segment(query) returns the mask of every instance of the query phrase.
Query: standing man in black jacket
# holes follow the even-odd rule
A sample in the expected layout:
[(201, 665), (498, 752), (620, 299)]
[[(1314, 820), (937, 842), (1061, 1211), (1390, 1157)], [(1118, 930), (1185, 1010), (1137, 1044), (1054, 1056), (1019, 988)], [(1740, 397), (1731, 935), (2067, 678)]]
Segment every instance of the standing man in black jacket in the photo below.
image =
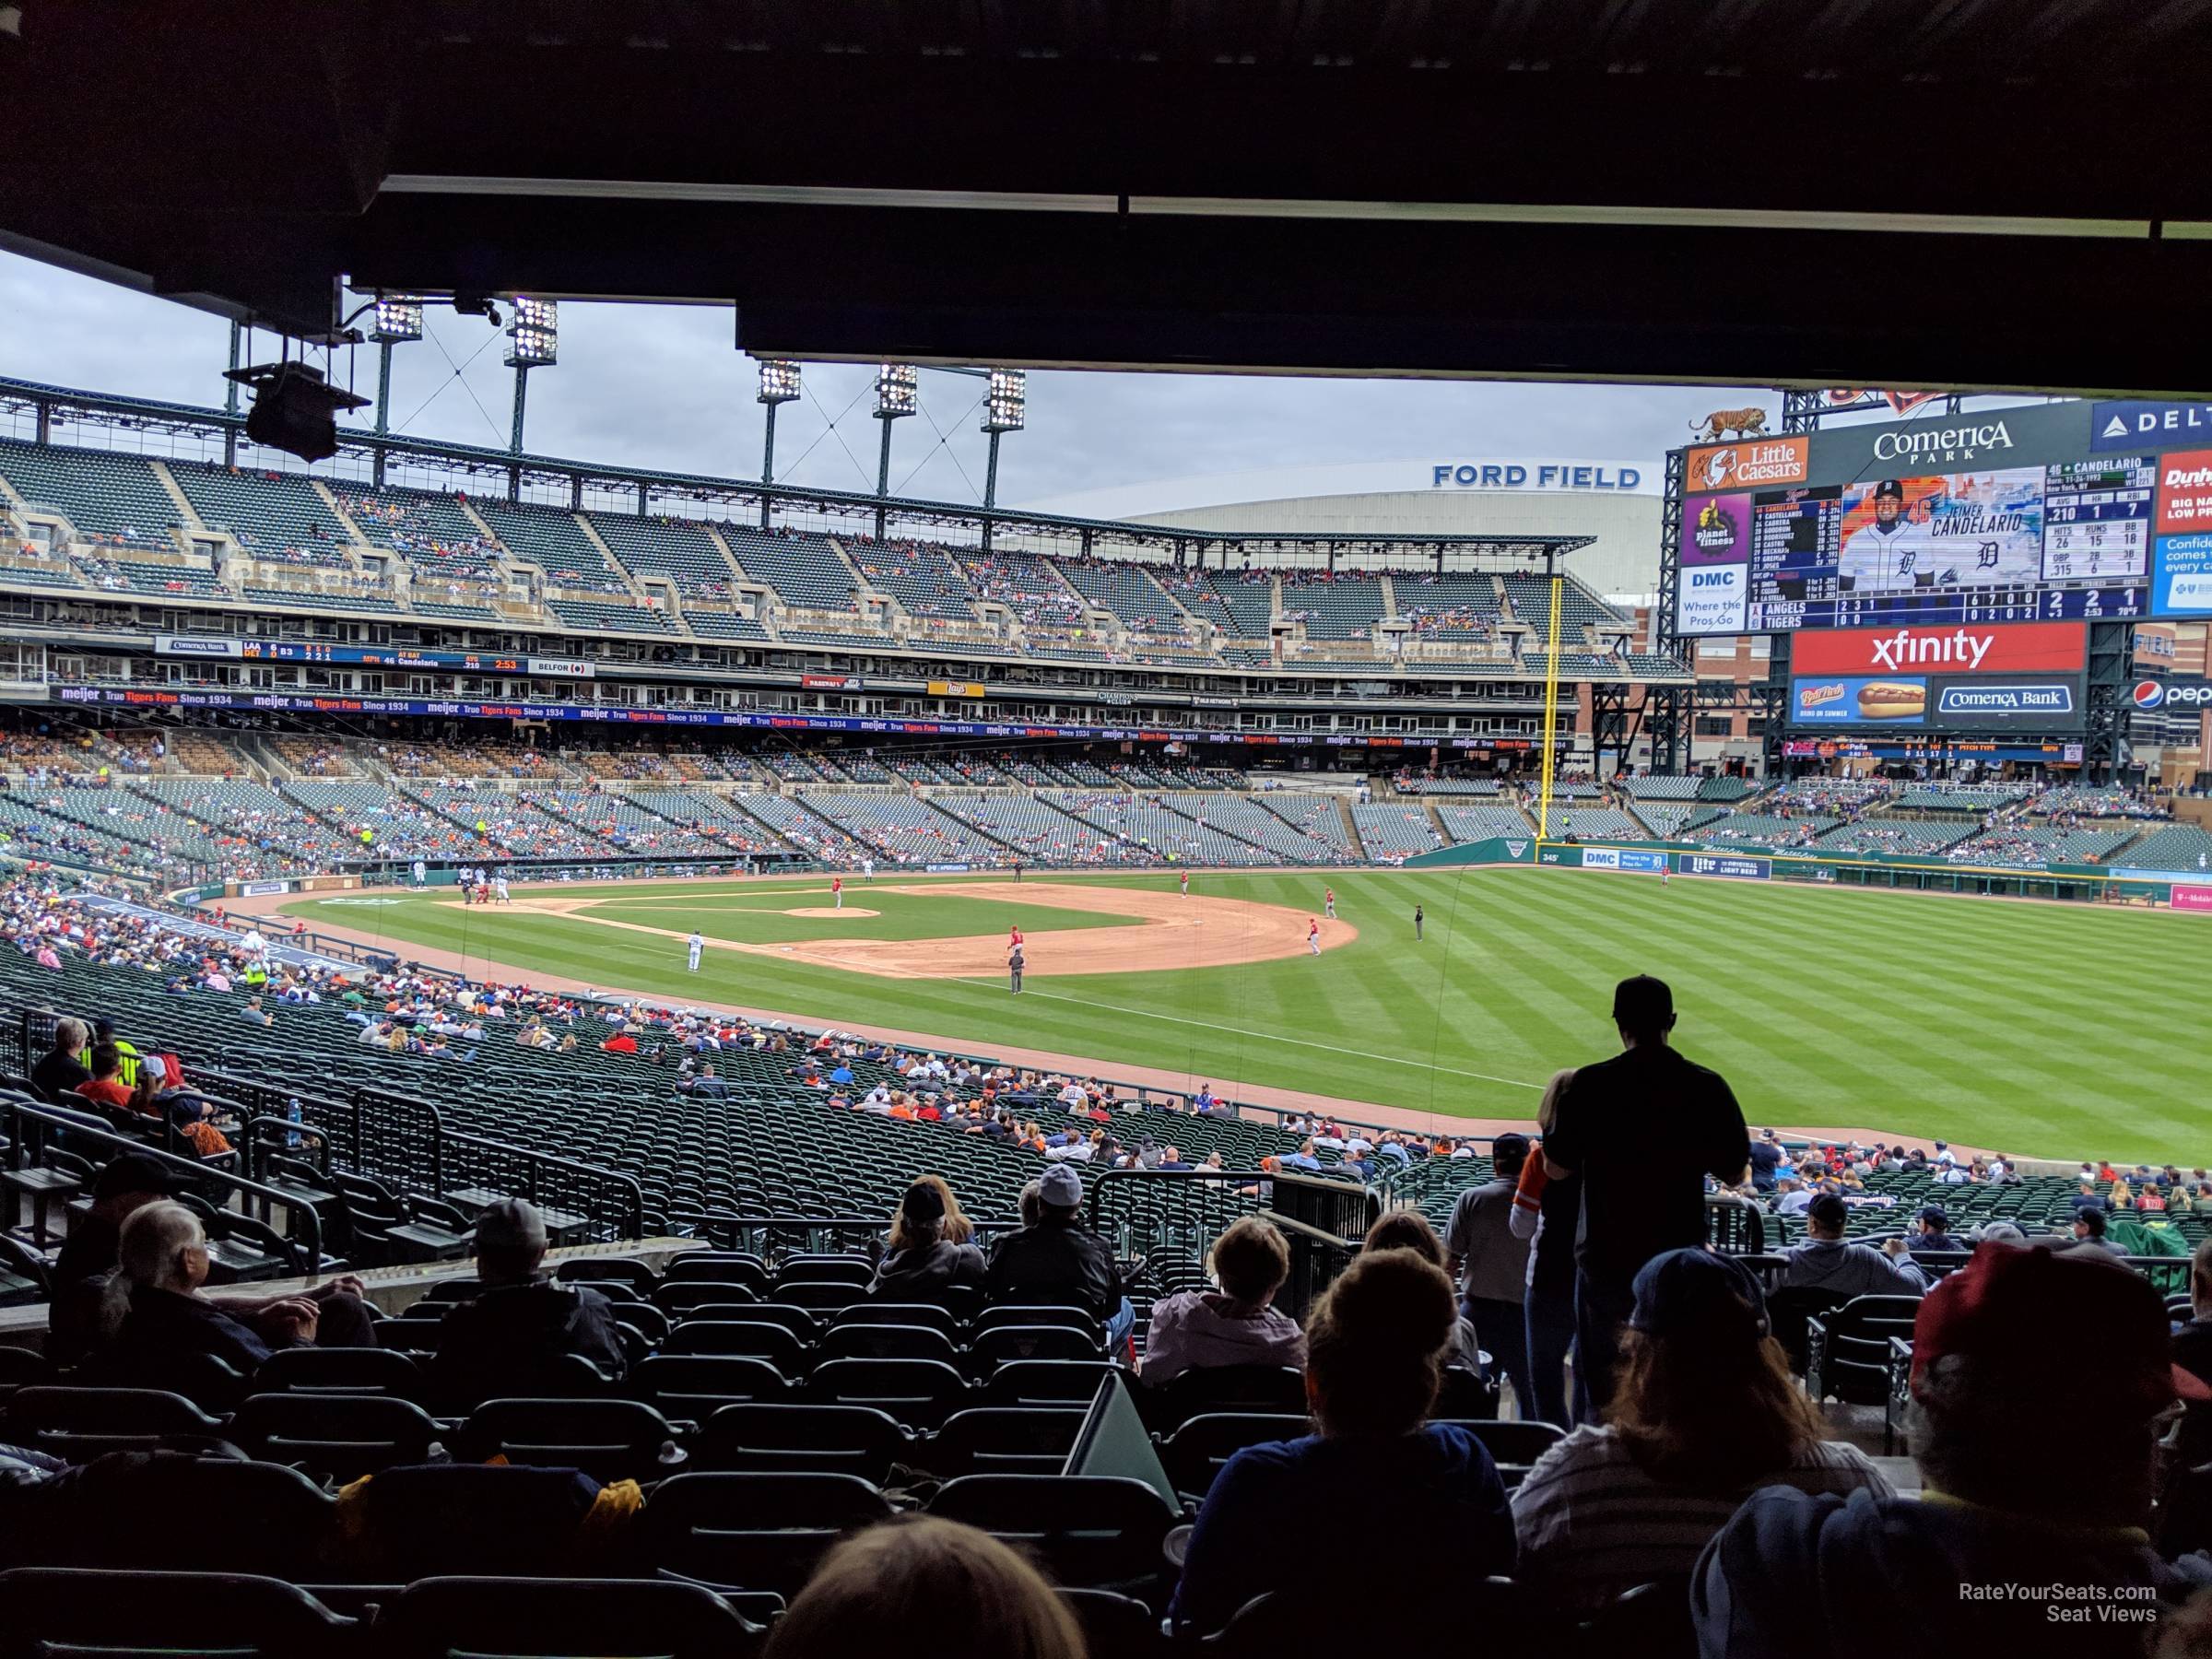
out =
[(1542, 1149), (1551, 1180), (1581, 1173), (1583, 1191), (1577, 1249), (1576, 1369), (1587, 1395), (1588, 1422), (1601, 1421), (1612, 1396), (1619, 1330), (1633, 1304), (1633, 1279), (1645, 1262), (1665, 1251), (1704, 1245), (1708, 1233), (1703, 1180), (1708, 1173), (1727, 1185), (1742, 1181), (1749, 1158), (1749, 1137), (1742, 1112), (1721, 1076), (1681, 1056), (1668, 1042), (1676, 1017), (1669, 986), (1656, 978), (1640, 974), (1618, 984), (1612, 1012), (1624, 1052), (1578, 1069), (1560, 1098), (1556, 1123)]
[(992, 1254), (985, 1281), (986, 1297), (993, 1302), (1080, 1305), (1106, 1324), (1109, 1336), (1117, 1346), (1135, 1323), (1111, 1249), (1102, 1239), (1080, 1227), (1078, 1218), (1084, 1192), (1078, 1174), (1065, 1163), (1047, 1168), (1040, 1183), (1041, 1208), (1038, 1222), (1001, 1240)]

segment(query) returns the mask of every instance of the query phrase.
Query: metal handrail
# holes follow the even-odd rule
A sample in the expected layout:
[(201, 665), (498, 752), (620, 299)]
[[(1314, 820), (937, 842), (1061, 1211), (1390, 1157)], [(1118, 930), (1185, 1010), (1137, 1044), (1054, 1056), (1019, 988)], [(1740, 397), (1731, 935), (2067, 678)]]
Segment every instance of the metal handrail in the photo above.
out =
[(35, 1166), (48, 1134), (58, 1133), (74, 1141), (80, 1140), (111, 1147), (118, 1155), (125, 1153), (156, 1159), (195, 1185), (214, 1183), (264, 1206), (281, 1206), (290, 1218), (290, 1236), (299, 1242), (306, 1261), (321, 1263), (323, 1230), (320, 1215), (312, 1203), (249, 1179), (85, 1123), (75, 1112), (0, 1097), (0, 1105), (15, 1122), (8, 1168), (20, 1170)]

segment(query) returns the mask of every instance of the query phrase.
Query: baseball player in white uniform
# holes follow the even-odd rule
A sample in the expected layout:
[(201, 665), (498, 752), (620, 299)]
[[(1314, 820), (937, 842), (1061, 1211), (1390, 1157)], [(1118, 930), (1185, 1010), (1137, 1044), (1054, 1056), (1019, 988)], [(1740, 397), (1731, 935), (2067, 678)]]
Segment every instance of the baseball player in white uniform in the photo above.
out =
[(412, 867), (412, 885), (418, 888), (427, 886), (427, 866), (425, 861), (419, 858), (414, 861)]
[(864, 857), (862, 864), (865, 880), (873, 882), (875, 865), (872, 858)]
[(688, 942), (688, 971), (693, 972), (699, 971), (703, 949), (703, 938), (701, 934), (695, 930), (689, 936)]
[(512, 903), (508, 879), (504, 874), (500, 873), (494, 877), (493, 889), (496, 900), (502, 904)]
[(1903, 487), (1898, 479), (1884, 479), (1873, 491), (1874, 523), (1863, 526), (1843, 541), (1839, 572), (1844, 591), (1859, 593), (1906, 592), (1933, 584), (1936, 577), (1940, 550), (1934, 547), (1927, 525), (1913, 523), (1906, 512)]

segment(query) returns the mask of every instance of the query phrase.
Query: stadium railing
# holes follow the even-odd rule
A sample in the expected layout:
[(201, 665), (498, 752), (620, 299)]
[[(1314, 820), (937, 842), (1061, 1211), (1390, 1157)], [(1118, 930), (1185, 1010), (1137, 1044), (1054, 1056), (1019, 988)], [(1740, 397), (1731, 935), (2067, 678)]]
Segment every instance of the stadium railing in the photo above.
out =
[[(889, 1225), (889, 1216), (777, 1214), (742, 1217), (733, 1212), (705, 1212), (687, 1216), (682, 1223), (718, 1249), (747, 1252), (772, 1262), (792, 1254), (863, 1253), (874, 1257), (880, 1250)], [(972, 1241), (986, 1247), (997, 1237), (1018, 1230), (1018, 1223), (987, 1221), (971, 1218), (975, 1230)]]
[(50, 1147), (84, 1157), (96, 1150), (100, 1163), (126, 1153), (151, 1157), (172, 1168), (191, 1188), (229, 1209), (236, 1199), (241, 1216), (279, 1214), (283, 1223), (276, 1229), (297, 1246), (306, 1262), (320, 1264), (325, 1226), (313, 1202), (251, 1179), (102, 1127), (89, 1115), (0, 1096), (0, 1111), (7, 1114), (9, 1128), (6, 1168), (19, 1171), (41, 1166)]
[(1300, 1320), (1311, 1302), (1358, 1253), (1362, 1235), (1379, 1212), (1378, 1198), (1359, 1183), (1256, 1171), (1167, 1171), (1129, 1169), (1100, 1171), (1089, 1182), (1087, 1215), (1089, 1226), (1124, 1259), (1203, 1265), (1212, 1241), (1233, 1221), (1246, 1215), (1262, 1215), (1283, 1232), (1290, 1246), (1291, 1271), (1276, 1304)]
[(468, 1210), (506, 1197), (525, 1198), (561, 1221), (562, 1243), (641, 1238), (644, 1230), (644, 1199), (641, 1183), (618, 1171), (450, 1128), (434, 1104), (405, 1095), (364, 1088), (352, 1090), (349, 1106), (354, 1171), (402, 1182)]

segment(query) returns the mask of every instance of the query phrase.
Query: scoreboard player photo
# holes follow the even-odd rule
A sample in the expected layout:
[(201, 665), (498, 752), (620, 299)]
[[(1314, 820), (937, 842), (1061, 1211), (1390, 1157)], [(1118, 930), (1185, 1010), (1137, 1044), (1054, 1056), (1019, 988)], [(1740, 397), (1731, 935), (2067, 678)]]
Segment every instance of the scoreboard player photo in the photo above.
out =
[(1872, 520), (1845, 535), (1841, 547), (1839, 573), (1842, 591), (1849, 593), (1889, 593), (1933, 585), (1936, 580), (1936, 558), (1926, 524), (1916, 524), (1907, 511), (1905, 492), (1900, 479), (1882, 479), (1871, 493)]
[(1840, 589), (1846, 594), (1894, 594), (1932, 587), (1991, 587), (2034, 583), (2041, 576), (2043, 511), (2041, 468), (2010, 468), (1987, 472), (1885, 479), (1844, 488), (1841, 503), (1842, 529), (1839, 563)]

